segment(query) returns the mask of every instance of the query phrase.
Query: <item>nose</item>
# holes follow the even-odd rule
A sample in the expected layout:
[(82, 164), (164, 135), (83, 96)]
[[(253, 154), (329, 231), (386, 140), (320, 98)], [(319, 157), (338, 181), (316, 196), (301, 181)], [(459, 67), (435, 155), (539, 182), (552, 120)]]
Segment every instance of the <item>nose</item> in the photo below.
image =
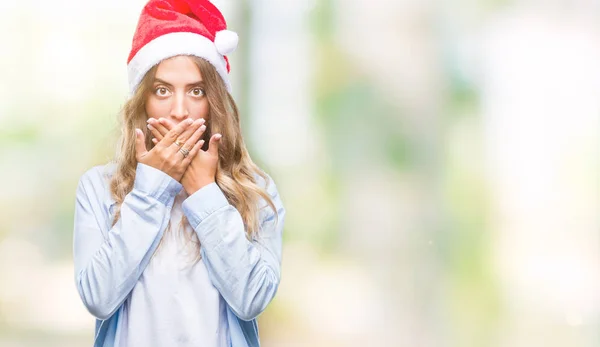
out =
[(188, 109), (186, 103), (185, 97), (177, 92), (172, 99), (171, 112), (171, 118), (178, 123), (182, 121), (187, 118), (188, 118), (189, 114)]

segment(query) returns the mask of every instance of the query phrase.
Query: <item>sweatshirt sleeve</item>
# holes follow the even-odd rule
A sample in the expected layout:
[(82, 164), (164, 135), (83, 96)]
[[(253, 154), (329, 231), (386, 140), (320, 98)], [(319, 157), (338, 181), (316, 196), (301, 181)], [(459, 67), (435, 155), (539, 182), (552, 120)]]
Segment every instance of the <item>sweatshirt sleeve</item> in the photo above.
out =
[(211, 281), (238, 317), (247, 321), (254, 319), (264, 310), (274, 297), (280, 282), (282, 250), (282, 237), (285, 214), (285, 210), (275, 184), (270, 178), (267, 190), (274, 203), (278, 215), (265, 203), (260, 212), (259, 235), (251, 241), (247, 239), (242, 218), (238, 210), (228, 203), (225, 195), (216, 183), (212, 183), (202, 188), (187, 198), (181, 206), (191, 225), (197, 233), (201, 244), (201, 253)]
[(119, 308), (134, 286), (148, 263), (162, 236), (170, 217), (170, 213), (175, 197), (183, 186), (179, 182), (164, 172), (139, 162), (136, 168), (136, 176), (133, 189), (125, 198), (121, 206), (121, 215), (117, 223), (109, 230), (103, 232), (102, 228), (112, 223), (105, 221), (107, 214), (103, 212), (102, 198), (103, 192), (107, 191), (100, 175), (92, 169), (87, 172), (80, 178), (76, 193), (76, 200), (74, 222), (74, 242), (73, 246), (76, 287), (83, 302), (90, 313), (101, 320), (108, 319)]

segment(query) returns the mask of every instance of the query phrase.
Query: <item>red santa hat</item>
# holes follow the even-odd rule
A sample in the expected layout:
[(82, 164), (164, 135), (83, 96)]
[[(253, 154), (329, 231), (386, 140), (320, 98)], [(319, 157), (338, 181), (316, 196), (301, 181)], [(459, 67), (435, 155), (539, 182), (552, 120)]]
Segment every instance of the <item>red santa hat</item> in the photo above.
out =
[(153, 67), (165, 59), (179, 55), (192, 55), (203, 58), (212, 64), (225, 83), (227, 90), (231, 92), (231, 87), (228, 76), (230, 68), (226, 55), (232, 53), (237, 47), (238, 37), (235, 32), (227, 30), (225, 20), (221, 12), (208, 0), (150, 0), (143, 9), (133, 39), (132, 48), (127, 61), (129, 88), (132, 95), (138, 87), (145, 74)]

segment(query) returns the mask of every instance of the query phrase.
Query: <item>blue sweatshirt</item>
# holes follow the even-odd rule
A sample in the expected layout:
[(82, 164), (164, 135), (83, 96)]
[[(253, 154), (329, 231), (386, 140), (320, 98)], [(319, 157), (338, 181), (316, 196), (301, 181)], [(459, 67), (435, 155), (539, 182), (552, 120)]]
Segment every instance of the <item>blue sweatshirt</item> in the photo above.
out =
[[(125, 198), (121, 208), (121, 216), (115, 226), (111, 227), (116, 205), (110, 194), (108, 183), (116, 167), (114, 163), (93, 167), (82, 175), (77, 186), (74, 225), (74, 258), (76, 287), (85, 306), (96, 319), (94, 347), (118, 346), (119, 335), (122, 330), (123, 303), (127, 299), (150, 260), (168, 223), (175, 198), (182, 188), (181, 184), (166, 173), (138, 162), (133, 189)], [(281, 279), (282, 236), (285, 214), (285, 209), (272, 178), (267, 182), (256, 176), (258, 184), (265, 188), (275, 204), (278, 215), (261, 199), (259, 218), (260, 232), (251, 240), (247, 240), (241, 214), (227, 200), (224, 194), (216, 183), (209, 184), (185, 199), (182, 204), (183, 211), (201, 243), (201, 255), (212, 283), (227, 304), (227, 320), (232, 347), (259, 346), (257, 317), (267, 306), (275, 295)]]

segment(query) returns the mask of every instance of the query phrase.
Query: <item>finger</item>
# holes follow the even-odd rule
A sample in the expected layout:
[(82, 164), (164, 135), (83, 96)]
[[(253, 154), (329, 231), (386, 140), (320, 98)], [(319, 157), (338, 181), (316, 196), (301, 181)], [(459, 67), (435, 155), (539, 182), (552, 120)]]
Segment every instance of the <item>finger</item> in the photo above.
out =
[[(192, 137), (197, 130), (199, 128), (204, 124), (205, 120), (202, 118), (195, 120), (193, 124), (189, 127), (179, 136), (177, 140), (180, 144), (180, 146), (185, 143), (188, 139)], [(193, 143), (186, 147), (184, 148), (191, 148), (193, 145)]]
[(138, 128), (136, 128), (135, 131), (136, 138), (135, 141), (136, 157), (138, 160), (147, 153), (147, 149), (145, 143), (144, 135), (142, 131)]
[(183, 132), (186, 129), (194, 122), (191, 118), (185, 119), (187, 120), (181, 122), (174, 127), (168, 132), (160, 143), (166, 147), (168, 147), (172, 145)]
[(177, 123), (173, 122), (166, 118), (162, 117), (158, 119), (158, 122), (162, 125), (167, 129), (167, 131), (171, 130)]
[(154, 126), (150, 124), (147, 125), (147, 126), (153, 136), (160, 141), (163, 137), (163, 134)]
[(191, 137), (189, 137), (189, 138), (184, 145), (184, 148), (192, 148), (200, 138), (206, 129), (206, 125), (203, 124), (195, 130)]
[(160, 118), (157, 120), (152, 121), (152, 125), (160, 132), (162, 136), (165, 136), (173, 127), (170, 122), (166, 121), (164, 118)]
[(159, 141), (155, 138), (153, 138), (152, 141), (155, 145), (158, 144)]
[(209, 142), (209, 147), (207, 152), (215, 156), (218, 156), (218, 152), (219, 146), (222, 136), (221, 134), (216, 134), (212, 136)]
[(184, 132), (180, 137), (179, 135), (178, 141), (187, 148), (192, 148), (195, 143), (197, 140), (192, 142), (187, 145), (189, 141), (199, 129), (203, 127), (205, 128), (204, 124), (203, 126), (204, 120), (202, 119), (197, 119), (199, 120), (195, 120), (193, 124), (187, 129)]
[[(203, 140), (201, 140), (196, 143), (195, 143), (193, 148), (191, 149), (187, 158), (185, 159), (191, 161), (197, 154), (201, 149), (205, 141)], [(188, 164), (187, 162), (186, 164)]]

